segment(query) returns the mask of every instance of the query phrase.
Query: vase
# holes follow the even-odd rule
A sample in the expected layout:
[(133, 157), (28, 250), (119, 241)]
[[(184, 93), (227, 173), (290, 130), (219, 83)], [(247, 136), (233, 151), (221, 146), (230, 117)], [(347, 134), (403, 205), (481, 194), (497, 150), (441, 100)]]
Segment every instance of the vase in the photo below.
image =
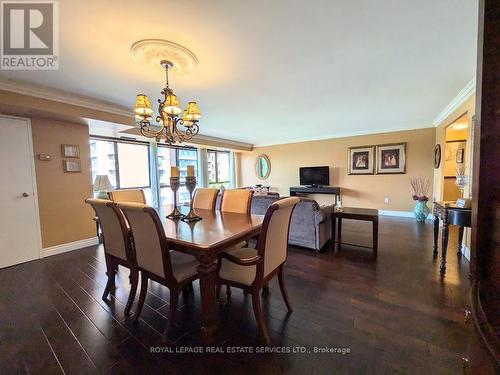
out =
[(414, 211), (414, 215), (417, 222), (425, 222), (426, 219), (430, 211), (427, 205), (427, 201), (416, 201), (416, 203)]

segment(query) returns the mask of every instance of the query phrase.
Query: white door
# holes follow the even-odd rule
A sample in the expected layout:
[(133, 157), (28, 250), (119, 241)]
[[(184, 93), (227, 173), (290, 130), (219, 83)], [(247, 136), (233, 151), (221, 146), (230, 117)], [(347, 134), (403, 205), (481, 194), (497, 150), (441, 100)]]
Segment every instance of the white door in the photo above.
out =
[(6, 267), (39, 258), (39, 236), (38, 213), (35, 194), (34, 163), (32, 148), (30, 122), (25, 119), (6, 117), (0, 117), (0, 268)]

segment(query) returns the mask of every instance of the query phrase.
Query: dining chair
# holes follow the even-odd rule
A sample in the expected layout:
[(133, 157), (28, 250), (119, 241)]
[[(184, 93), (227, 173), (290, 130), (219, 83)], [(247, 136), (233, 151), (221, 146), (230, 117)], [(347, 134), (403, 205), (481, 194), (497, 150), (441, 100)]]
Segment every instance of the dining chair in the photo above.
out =
[(119, 190), (116, 190), (108, 192), (109, 199), (115, 202), (132, 202), (146, 204), (146, 201), (144, 191), (141, 189), (123, 189)]
[(193, 209), (205, 209), (214, 211), (216, 206), (217, 196), (220, 189), (210, 188), (198, 188), (195, 192), (193, 199)]
[(129, 315), (135, 297), (138, 284), (138, 269), (135, 254), (132, 245), (131, 233), (128, 227), (122, 212), (109, 200), (95, 199), (88, 198), (84, 201), (93, 208), (101, 226), (107, 271), (106, 274), (108, 278), (102, 298), (105, 301), (111, 289), (115, 287), (115, 278), (118, 268), (118, 264), (131, 270), (129, 278), (131, 286), (127, 303), (125, 309), (125, 314)]
[(253, 190), (247, 189), (225, 189), (222, 193), (220, 209), (221, 212), (244, 213), (250, 214), (251, 206), (251, 202), (253, 194)]
[[(282, 295), (289, 312), (293, 312), (284, 281), (284, 265), (287, 259), (288, 247), (288, 239), (291, 216), (296, 205), (300, 200), (296, 196), (276, 201), (267, 209), (256, 249), (246, 247), (234, 250), (230, 253), (222, 252), (218, 262), (218, 271), (219, 279), (216, 286), (220, 289), (221, 284), (240, 288), (252, 295), (252, 303), (254, 312), (259, 328), (260, 333), (268, 345), (270, 340), (260, 304), (260, 290), (277, 274)], [(227, 298), (230, 299), (230, 288), (227, 292)]]
[(124, 212), (131, 229), (138, 267), (141, 273), (141, 285), (139, 299), (136, 310), (135, 323), (139, 319), (144, 303), (148, 287), (148, 279), (154, 280), (170, 289), (170, 306), (168, 320), (163, 333), (163, 341), (166, 341), (170, 329), (175, 320), (179, 294), (182, 289), (198, 278), (197, 267), (198, 263), (195, 257), (170, 249), (161, 221), (156, 211), (148, 205), (128, 202), (117, 203), (118, 208)]

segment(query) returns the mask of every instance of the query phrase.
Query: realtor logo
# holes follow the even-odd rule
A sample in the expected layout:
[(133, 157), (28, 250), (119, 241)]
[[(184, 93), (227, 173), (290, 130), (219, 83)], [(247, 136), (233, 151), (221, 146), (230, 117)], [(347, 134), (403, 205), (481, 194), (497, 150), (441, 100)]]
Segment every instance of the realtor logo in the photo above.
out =
[(34, 0), (30, 1), (14, 0), (6, 1), (0, 1), (1, 37), (1, 51), (0, 70), (58, 70), (58, 2), (49, 0)]

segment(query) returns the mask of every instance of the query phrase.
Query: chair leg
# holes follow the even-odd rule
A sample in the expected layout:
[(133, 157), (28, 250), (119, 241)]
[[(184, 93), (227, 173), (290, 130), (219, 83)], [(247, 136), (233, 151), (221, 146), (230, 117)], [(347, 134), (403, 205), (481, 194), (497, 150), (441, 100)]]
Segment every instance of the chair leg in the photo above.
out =
[(129, 316), (130, 315), (130, 311), (134, 301), (136, 294), (138, 283), (139, 274), (137, 270), (132, 270), (131, 268), (129, 278), (131, 286), (129, 295), (125, 310), (125, 315)]
[(293, 312), (290, 302), (286, 287), (284, 280), (284, 268), (282, 264), (278, 273), (278, 278), (281, 291), (284, 301), (289, 311), (289, 312)]
[(221, 288), (222, 284), (221, 283), (217, 283), (216, 288), (216, 300), (218, 301), (220, 300), (220, 296)]
[(106, 300), (110, 291), (115, 285), (115, 278), (117, 271), (117, 266), (111, 259), (111, 258), (106, 257), (106, 262), (107, 270), (106, 274), (108, 278), (102, 297), (103, 300)]
[(231, 293), (232, 295), (231, 289), (229, 285), (226, 285), (226, 298), (229, 299), (231, 298)]
[(141, 287), (139, 299), (136, 310), (134, 323), (137, 323), (139, 319), (144, 303), (148, 287), (148, 279), (147, 275), (143, 272), (141, 272)]
[(270, 339), (267, 331), (267, 327), (265, 321), (263, 317), (261, 308), (260, 303), (260, 291), (254, 291), (256, 292), (252, 292), (252, 304), (254, 312), (255, 317), (258, 324), (259, 329), (260, 333), (264, 339), (265, 343), (270, 346)]
[(173, 323), (175, 322), (177, 306), (178, 306), (178, 291), (176, 290), (170, 290), (170, 306), (168, 320), (165, 326), (162, 338), (163, 343), (167, 342), (169, 332), (172, 327)]

